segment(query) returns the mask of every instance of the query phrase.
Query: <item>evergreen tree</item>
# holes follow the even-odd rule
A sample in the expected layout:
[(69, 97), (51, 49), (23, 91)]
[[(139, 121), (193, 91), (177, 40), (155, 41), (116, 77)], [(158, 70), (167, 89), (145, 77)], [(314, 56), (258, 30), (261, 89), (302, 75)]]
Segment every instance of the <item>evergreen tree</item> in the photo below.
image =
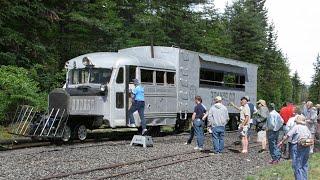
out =
[(301, 103), (302, 99), (302, 88), (303, 84), (302, 84), (299, 76), (297, 71), (295, 71), (295, 74), (294, 72), (292, 79), (291, 77), (292, 85), (292, 89), (293, 87), (292, 94), (292, 98), (293, 102), (297, 104)]
[(316, 61), (313, 65), (314, 65), (314, 69), (315, 73), (312, 77), (311, 86), (310, 84), (309, 91), (309, 98), (312, 102), (317, 103), (320, 101), (320, 55), (318, 54)]

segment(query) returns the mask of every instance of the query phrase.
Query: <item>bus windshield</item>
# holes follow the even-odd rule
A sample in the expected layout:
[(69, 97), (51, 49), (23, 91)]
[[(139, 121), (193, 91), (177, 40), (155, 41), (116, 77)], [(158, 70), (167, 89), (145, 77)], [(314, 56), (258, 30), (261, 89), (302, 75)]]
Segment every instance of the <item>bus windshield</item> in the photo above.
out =
[(69, 84), (84, 84), (88, 83), (99, 84), (107, 84), (110, 80), (111, 75), (112, 71), (111, 69), (99, 68), (93, 68), (91, 69), (85, 68), (83, 69), (74, 69), (70, 70), (68, 75), (69, 79)]

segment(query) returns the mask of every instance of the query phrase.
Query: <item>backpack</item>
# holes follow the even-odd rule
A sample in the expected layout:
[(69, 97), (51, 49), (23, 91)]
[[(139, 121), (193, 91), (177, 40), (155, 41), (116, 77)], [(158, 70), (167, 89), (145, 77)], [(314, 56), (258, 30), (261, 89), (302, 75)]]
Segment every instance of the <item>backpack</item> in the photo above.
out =
[(248, 104), (250, 111), (250, 117), (252, 118), (254, 111), (254, 106), (250, 101)]
[(314, 139), (310, 138), (304, 138), (300, 140), (299, 140), (298, 144), (304, 147), (308, 147), (314, 145)]

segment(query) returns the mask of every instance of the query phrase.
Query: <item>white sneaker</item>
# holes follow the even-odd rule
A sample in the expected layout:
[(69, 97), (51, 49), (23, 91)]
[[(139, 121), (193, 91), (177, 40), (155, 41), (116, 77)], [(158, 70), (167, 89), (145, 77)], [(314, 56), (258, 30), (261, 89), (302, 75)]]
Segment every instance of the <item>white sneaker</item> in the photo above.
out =
[(184, 145), (188, 145), (188, 142), (185, 142)]
[(199, 147), (196, 146), (195, 148), (194, 146), (194, 150), (199, 150)]
[(147, 131), (147, 129), (143, 129), (142, 131), (142, 135), (145, 135)]
[(210, 134), (212, 134), (212, 132), (211, 128), (208, 128), (209, 135)]
[(204, 149), (202, 148), (198, 148), (199, 151), (202, 151)]
[(134, 124), (129, 124), (128, 126), (133, 128), (137, 126)]

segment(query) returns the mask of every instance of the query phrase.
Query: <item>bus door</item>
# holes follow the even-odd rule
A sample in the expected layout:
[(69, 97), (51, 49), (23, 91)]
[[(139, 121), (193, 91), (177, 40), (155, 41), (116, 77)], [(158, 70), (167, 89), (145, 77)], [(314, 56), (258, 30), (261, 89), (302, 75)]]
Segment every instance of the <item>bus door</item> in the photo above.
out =
[(125, 73), (126, 77), (125, 81), (126, 87), (125, 86), (127, 94), (125, 97), (126, 103), (126, 107), (125, 107), (127, 111), (126, 110), (127, 116), (126, 114), (127, 120), (127, 124), (130, 124), (129, 119), (129, 110), (132, 105), (132, 101), (133, 101), (130, 93), (135, 86), (134, 87), (133, 79), (137, 78), (139, 76), (136, 76), (136, 71), (137, 67), (135, 66), (126, 66), (126, 71)]
[(128, 93), (127, 92), (126, 83), (125, 67), (120, 67), (114, 70), (118, 71), (116, 73), (115, 81), (111, 87), (112, 90), (110, 95), (110, 104), (111, 102), (110, 109), (111, 119), (113, 126), (126, 126), (127, 112), (126, 108), (127, 106), (127, 102), (126, 98)]

